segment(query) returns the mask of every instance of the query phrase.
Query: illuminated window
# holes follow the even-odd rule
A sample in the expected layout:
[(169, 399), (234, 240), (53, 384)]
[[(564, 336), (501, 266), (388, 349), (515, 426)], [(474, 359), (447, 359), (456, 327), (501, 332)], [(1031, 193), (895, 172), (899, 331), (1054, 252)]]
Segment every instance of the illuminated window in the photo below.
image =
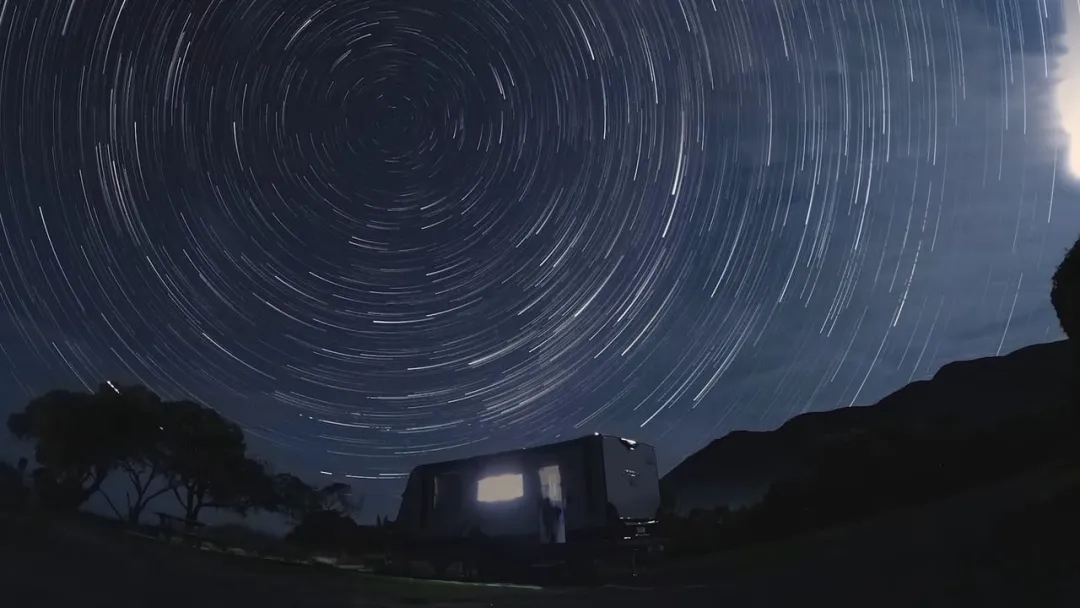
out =
[(522, 497), (524, 493), (523, 478), (522, 474), (504, 474), (481, 479), (478, 484), (477, 501), (482, 502), (500, 502), (514, 500)]

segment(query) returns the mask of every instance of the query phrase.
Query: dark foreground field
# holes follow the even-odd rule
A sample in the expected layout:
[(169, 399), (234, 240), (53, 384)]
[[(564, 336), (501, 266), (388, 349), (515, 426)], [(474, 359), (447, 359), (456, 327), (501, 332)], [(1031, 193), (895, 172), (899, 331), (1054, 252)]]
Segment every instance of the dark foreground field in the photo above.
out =
[(284, 564), (168, 546), (141, 538), (119, 536), (78, 523), (6, 518), (0, 524), (0, 605), (23, 608), (234, 607), (456, 606), (466, 607), (703, 606), (998, 606), (1051, 607), (1080, 606), (1080, 587), (1069, 580), (1034, 581), (988, 540), (992, 521), (1067, 482), (1063, 474), (1043, 472), (971, 492), (935, 505), (888, 514), (862, 523), (778, 544), (660, 566), (636, 588), (541, 590), (485, 587), (382, 578), (323, 567)]

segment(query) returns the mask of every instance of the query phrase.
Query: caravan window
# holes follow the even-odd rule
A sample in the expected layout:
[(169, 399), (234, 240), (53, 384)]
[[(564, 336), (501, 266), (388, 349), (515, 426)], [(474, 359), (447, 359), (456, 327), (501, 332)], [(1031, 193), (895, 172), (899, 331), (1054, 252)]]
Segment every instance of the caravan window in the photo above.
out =
[(478, 483), (477, 500), (485, 503), (509, 501), (521, 498), (524, 494), (523, 474), (502, 474), (481, 479)]

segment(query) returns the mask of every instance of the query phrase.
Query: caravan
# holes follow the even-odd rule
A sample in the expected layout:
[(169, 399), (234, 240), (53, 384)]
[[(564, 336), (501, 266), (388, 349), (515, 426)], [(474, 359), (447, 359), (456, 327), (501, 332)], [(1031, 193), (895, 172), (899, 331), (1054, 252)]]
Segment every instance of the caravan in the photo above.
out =
[(590, 555), (605, 549), (645, 546), (651, 543), (660, 499), (656, 454), (654, 447), (614, 436), (592, 435), (565, 442), (415, 467), (408, 480), (395, 526), (412, 550), (434, 556), (431, 561), (437, 570), (480, 554), (529, 559)]

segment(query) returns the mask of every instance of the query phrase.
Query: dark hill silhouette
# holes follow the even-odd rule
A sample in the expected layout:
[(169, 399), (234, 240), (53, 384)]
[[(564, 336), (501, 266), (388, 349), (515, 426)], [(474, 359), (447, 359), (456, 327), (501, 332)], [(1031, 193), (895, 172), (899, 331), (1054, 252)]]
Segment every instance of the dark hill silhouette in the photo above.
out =
[(1070, 380), (1075, 370), (1072, 350), (1067, 340), (1029, 346), (1006, 355), (949, 363), (929, 380), (910, 383), (874, 404), (798, 415), (771, 432), (735, 431), (713, 442), (684, 460), (661, 480), (661, 488), (677, 512), (684, 514), (695, 508), (710, 509), (723, 505), (738, 507), (758, 502), (775, 479), (798, 473), (804, 463), (812, 462), (825, 444), (862, 432), (897, 430), (916, 435), (945, 433), (954, 436), (989, 429), (1003, 420), (1039, 409), (1067, 405), (1071, 393)]

